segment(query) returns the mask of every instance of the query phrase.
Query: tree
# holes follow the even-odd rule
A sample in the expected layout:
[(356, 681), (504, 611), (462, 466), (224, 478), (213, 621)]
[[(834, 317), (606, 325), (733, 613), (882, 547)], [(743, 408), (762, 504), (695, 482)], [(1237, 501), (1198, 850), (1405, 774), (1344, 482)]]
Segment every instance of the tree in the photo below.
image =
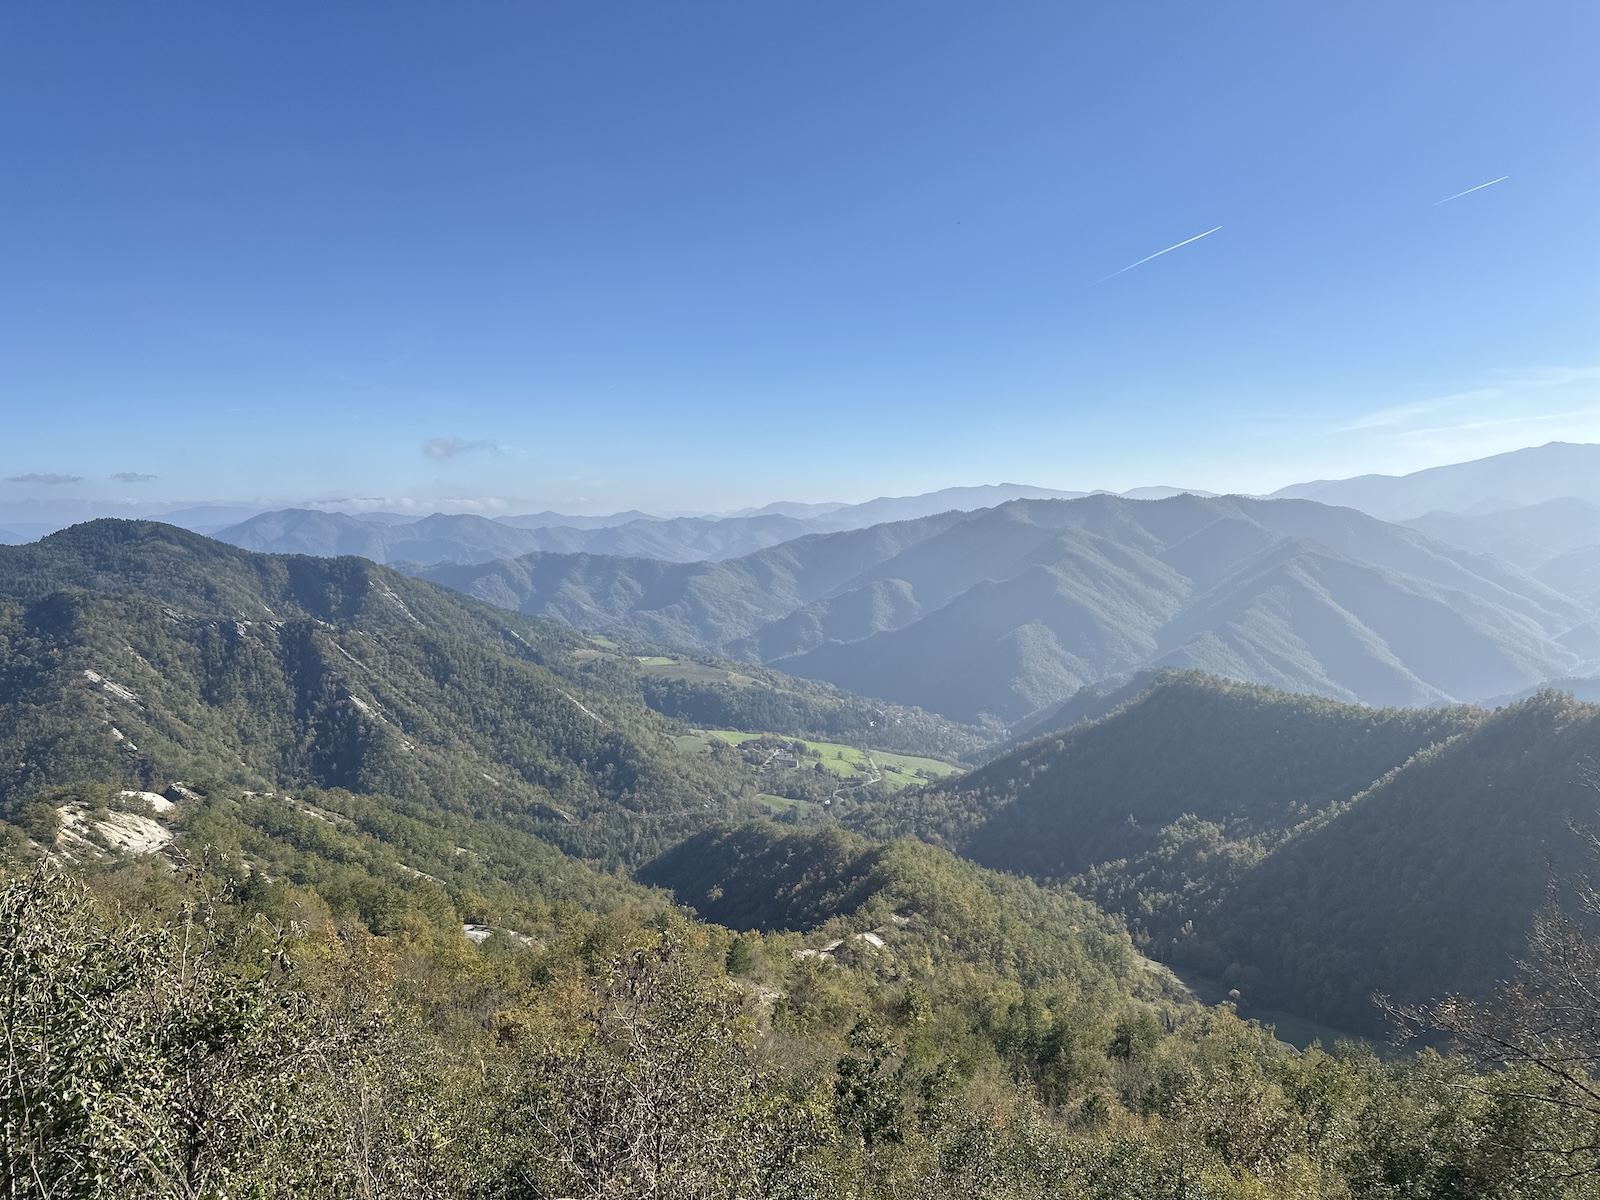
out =
[[(1559, 903), (1560, 887), (1553, 883), (1547, 905), (1536, 915), (1518, 978), (1486, 1004), (1453, 995), (1432, 1006), (1387, 1006), (1403, 1027), (1447, 1033), (1455, 1045), (1484, 1068), (1504, 1068), (1492, 1077), (1471, 1077), (1461, 1084), (1494, 1098), (1503, 1108), (1529, 1104), (1556, 1110), (1558, 1121), (1519, 1121), (1515, 1149), (1549, 1156), (1554, 1177), (1600, 1176), (1600, 938), (1592, 935), (1593, 922), (1600, 919), (1600, 891), (1586, 878), (1569, 882), (1579, 916), (1563, 910)], [(1588, 827), (1572, 827), (1592, 858), (1600, 860), (1600, 835)]]
[(363, 983), (330, 1003), (300, 987), (284, 933), (259, 919), (232, 926), (218, 918), (194, 880), (189, 880), (176, 918), (145, 927), (109, 916), (81, 881), (45, 868), (0, 885), (0, 1196), (49, 1200), (287, 1196), (416, 1197), (440, 1196), (450, 1132), (436, 1099), (440, 1072), (410, 1035), (416, 1028), (382, 1000), (383, 977), (336, 945), (332, 958)]
[(319, 1155), (304, 1148), (289, 1160), (274, 1152), (287, 1138), (309, 1134), (300, 1124), (314, 1109), (299, 1096), (326, 1062), (329, 1040), (313, 1021), (303, 996), (273, 983), (259, 967), (247, 975), (225, 968), (218, 940), (189, 905), (180, 923), (147, 929), (106, 919), (82, 882), (42, 869), (0, 887), (0, 1151), (0, 1178), (10, 1196), (206, 1196), (250, 1188), (249, 1180), (272, 1176), (310, 1187)]
[(574, 999), (559, 1028), (527, 1057), (512, 1123), (526, 1134), (527, 1147), (511, 1188), (519, 1197), (570, 1196), (598, 1200), (719, 1200), (760, 1195), (780, 1185), (786, 1172), (827, 1137), (826, 1107), (814, 1096), (790, 1094), (754, 1060), (752, 1024), (741, 1015), (742, 999), (726, 980), (703, 974), (677, 934), (666, 932), (654, 943), (622, 955)]
[(896, 1048), (890, 1040), (862, 1017), (850, 1031), (847, 1042), (849, 1052), (838, 1060), (835, 1087), (835, 1108), (841, 1128), (859, 1137), (867, 1150), (878, 1144), (898, 1142), (902, 1136), (903, 1102), (898, 1074), (888, 1066)]

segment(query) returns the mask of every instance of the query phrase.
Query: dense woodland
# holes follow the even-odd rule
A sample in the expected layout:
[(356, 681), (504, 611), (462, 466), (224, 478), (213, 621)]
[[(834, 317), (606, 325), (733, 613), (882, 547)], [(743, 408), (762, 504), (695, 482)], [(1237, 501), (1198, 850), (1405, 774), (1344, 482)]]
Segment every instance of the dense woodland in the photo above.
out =
[[(1539, 1024), (1526, 1016), (1575, 1011), (1564, 988), (1594, 980), (1587, 929), (1540, 908), (1551, 871), (1575, 881), (1589, 860), (1565, 822), (1594, 800), (1579, 770), (1600, 732), (1600, 710), (1547, 693), (1501, 712), (1368, 710), (1188, 675), (1156, 678), (1098, 718), (1013, 748), (958, 782), (757, 821), (756, 781), (733, 748), (684, 750), (691, 714), (662, 712), (661, 690), (758, 725), (898, 714), (906, 738), (975, 736), (945, 722), (754, 672), (732, 682), (711, 659), (673, 681), (646, 652), (504, 612), (366, 562), (254, 555), (150, 523), (97, 522), (0, 555), (0, 1033), (0, 1175), (9, 1196), (132, 1197), (1127, 1197), (1576, 1197), (1600, 1194), (1593, 1023)], [(1310, 1002), (1299, 1011), (1355, 1029), (1421, 1032), (1438, 1051), (1351, 1040), (1298, 1051), (1241, 1012)], [(1430, 1004), (1450, 990), (1488, 999), (1532, 927), (1534, 971), (1493, 1008)], [(1232, 1001), (1209, 1008), (1158, 958), (1236, 989)], [(1354, 988), (1405, 967), (1387, 1017)], [(1600, 907), (1574, 883), (1572, 912)]]
[(501, 613), (359, 559), (272, 558), (248, 554), (167, 526), (96, 521), (0, 558), (0, 687), (9, 699), (0, 720), (0, 794), (15, 799), (49, 783), (96, 778), (141, 787), (172, 780), (224, 782), (252, 790), (299, 784), (389, 794), (480, 817), (499, 816), (574, 853), (617, 861), (649, 856), (713, 816), (737, 813), (752, 785), (730, 756), (685, 756), (666, 748), (673, 726), (637, 702), (638, 673), (627, 656), (600, 653), (571, 631)]
[(1584, 871), (1570, 826), (1593, 821), (1600, 799), (1589, 786), (1600, 745), (1600, 708), (1550, 691), (1492, 713), (1477, 708), (1371, 709), (1188, 673), (1155, 676), (1110, 713), (1019, 745), (956, 781), (845, 814), (848, 824), (875, 837), (914, 835), (991, 867), (1069, 885), (1123, 917), (1146, 954), (1239, 993), (1246, 1007), (1291, 1011), (1323, 1024), (1379, 1038), (1388, 1030), (1375, 993), (1411, 1004), (1450, 991), (1484, 997), (1512, 973), (1528, 930), (1555, 878)]
[[(395, 857), (362, 828), (312, 816), (301, 827), (211, 796), (188, 801), (171, 867), (109, 860), (82, 882), (31, 864), (15, 834), (0, 896), (0, 957), (7, 989), (4, 1177), (10, 1195), (103, 1196), (1105, 1197), (1554, 1197), (1592, 1194), (1592, 1115), (1554, 1103), (1562, 1093), (1536, 1064), (1487, 1071), (1431, 1052), (1387, 1061), (1358, 1043), (1297, 1053), (1223, 1009), (1203, 1009), (1145, 970), (1105, 927), (1063, 936), (1024, 966), (1002, 930), (964, 920), (969, 881), (925, 851), (910, 856), (851, 913), (828, 917), (808, 935), (733, 931), (685, 918), (660, 895), (596, 882), (580, 902), (541, 899), (542, 870), (508, 880), (480, 860), (433, 880), (394, 870)], [(479, 946), (461, 938), (463, 917), (497, 926)], [(286, 809), (334, 814), (321, 796), (280, 799)], [(858, 939), (882, 915), (881, 948)], [(251, 847), (239, 857), (209, 838)]]

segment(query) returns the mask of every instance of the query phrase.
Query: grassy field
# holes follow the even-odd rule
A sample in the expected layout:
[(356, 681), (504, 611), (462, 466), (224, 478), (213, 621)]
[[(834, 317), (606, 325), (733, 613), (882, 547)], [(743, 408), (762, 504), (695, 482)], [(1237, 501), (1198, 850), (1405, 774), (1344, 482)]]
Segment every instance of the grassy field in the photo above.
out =
[(755, 797), (756, 801), (775, 813), (780, 813), (790, 811), (798, 811), (802, 813), (820, 807), (813, 802), (761, 793)]
[(684, 658), (654, 655), (650, 656), (636, 656), (636, 661), (644, 673), (663, 679), (715, 684), (724, 683), (739, 687), (746, 687), (756, 682), (753, 677)]
[[(938, 760), (865, 749), (840, 744), (785, 737), (785, 741), (803, 743), (809, 751), (820, 753), (823, 770), (842, 780), (862, 780), (880, 774), (886, 786), (895, 791), (959, 773), (961, 768)], [(736, 745), (763, 737), (776, 737), (780, 735), (723, 730), (706, 730), (700, 736)]]

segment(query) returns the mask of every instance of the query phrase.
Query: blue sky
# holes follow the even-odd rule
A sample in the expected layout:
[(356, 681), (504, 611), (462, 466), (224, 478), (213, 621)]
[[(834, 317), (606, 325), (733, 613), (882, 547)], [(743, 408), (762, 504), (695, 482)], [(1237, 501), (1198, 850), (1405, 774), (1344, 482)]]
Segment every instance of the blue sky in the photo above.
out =
[[(373, 498), (436, 507), (711, 509), (783, 499), (850, 500), (1002, 479), (1075, 489), (1170, 483), (1260, 491), (1305, 478), (1415, 469), (1551, 440), (1600, 441), (1600, 6), (1584, 3), (1013, 3), (733, 2), (85, 4), (56, 0), (0, 9), (0, 515), (25, 501)], [(1220, 225), (1218, 232), (1107, 279), (1127, 264)]]

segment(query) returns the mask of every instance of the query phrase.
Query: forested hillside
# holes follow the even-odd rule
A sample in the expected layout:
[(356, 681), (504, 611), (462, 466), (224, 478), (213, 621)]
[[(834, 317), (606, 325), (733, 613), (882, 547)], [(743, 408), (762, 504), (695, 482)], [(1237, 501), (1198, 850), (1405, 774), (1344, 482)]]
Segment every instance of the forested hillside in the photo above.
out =
[(1570, 826), (1593, 824), (1600, 809), (1595, 763), (1600, 759), (1600, 706), (1547, 692), (1487, 716), (1461, 736), (1431, 748), (1375, 783), (1346, 807), (1312, 822), (1246, 873), (1206, 919), (1196, 921), (1192, 944), (1182, 948), (1183, 957), (1265, 1005), (1286, 1007), (1335, 1025), (1354, 1029), (1381, 1029), (1370, 999), (1378, 992), (1408, 1004), (1453, 992), (1482, 996), (1513, 975), (1537, 910), (1551, 898), (1551, 885), (1592, 871)]
[(708, 919), (733, 928), (775, 931), (816, 929), (838, 919), (844, 941), (835, 953), (869, 956), (886, 943), (891, 953), (912, 955), (936, 970), (978, 962), (992, 973), (1036, 987), (1071, 979), (1081, 986), (1157, 994), (1180, 991), (1143, 972), (1121, 925), (1073, 893), (982, 869), (937, 848), (908, 840), (873, 842), (835, 827), (795, 832), (764, 823), (696, 835), (639, 869), (640, 880), (663, 887)]
[(0, 551), (0, 805), (12, 812), (42, 787), (89, 779), (158, 790), (177, 780), (263, 789), (311, 786), (390, 795), (462, 813), (509, 819), (573, 852), (615, 862), (650, 856), (707, 821), (759, 809), (739, 807), (757, 790), (753, 776), (728, 747), (682, 753), (671, 739), (693, 725), (816, 738), (952, 760), (985, 744), (985, 733), (903, 706), (865, 700), (823, 684), (711, 658), (652, 653), (511, 614), (359, 559), (255, 555), (158, 523), (105, 522), (74, 527), (39, 543)]
[[(161, 816), (177, 837), (164, 854), (183, 871), (109, 850), (79, 860), (80, 881), (28, 866), (41, 847), (17, 825), (0, 826), (0, 962), (29, 967), (8, 972), (0, 1079), (7, 1167), (95, 1200), (196, 1194), (452, 1200), (592, 1195), (676, 1200), (1023, 1197), (1391, 1200), (1396, 1194), (1580, 1200), (1591, 1160), (1581, 1089), (1554, 1083), (1534, 1062), (1503, 1072), (1433, 1055), (1384, 1063), (1357, 1045), (1295, 1053), (1228, 1011), (1187, 1004), (1080, 900), (958, 864), (934, 849), (748, 828), (698, 840), (748, 903), (760, 904), (761, 875), (793, 859), (844, 881), (797, 897), (820, 926), (800, 935), (731, 930), (685, 919), (655, 895), (535, 848), (380, 799), (322, 792), (263, 797), (187, 792)], [(51, 797), (66, 812), (128, 817), (148, 799), (75, 789)], [(1541, 1169), (1553, 1154), (1581, 1168), (1575, 1176)], [(59, 1112), (49, 1102), (62, 1091), (80, 1098)], [(683, 887), (699, 866), (681, 856)], [(794, 880), (769, 877), (768, 898)], [(37, 805), (27, 820), (48, 841)]]
[(1064, 878), (1113, 860), (1135, 860), (1168, 844), (1184, 817), (1217, 827), (1228, 841), (1279, 836), (1331, 805), (1347, 800), (1418, 751), (1475, 725), (1484, 715), (1474, 708), (1377, 710), (1228, 681), (1194, 672), (1167, 672), (1155, 677), (1110, 715), (1036, 738), (962, 777), (950, 788), (929, 789), (856, 815), (857, 824), (876, 833), (911, 833), (991, 866), (1043, 878)]
[(706, 820), (735, 812), (753, 786), (732, 756), (678, 754), (667, 737), (672, 728), (637, 700), (638, 676), (630, 661), (596, 652), (579, 636), (552, 624), (528, 621), (361, 560), (256, 556), (167, 526), (106, 521), (75, 527), (36, 544), (0, 551), (0, 748), (0, 796), (10, 812), (44, 787), (86, 779), (160, 790), (175, 780), (252, 788), (333, 787), (427, 802), (447, 811), (506, 820), (580, 854), (615, 860), (653, 854)]
[(991, 867), (1067, 883), (1125, 917), (1147, 954), (1240, 993), (1246, 1005), (1287, 1011), (1339, 1028), (1381, 1036), (1387, 1022), (1372, 1001), (1377, 992), (1411, 1004), (1455, 992), (1482, 997), (1509, 976), (1554, 873), (1576, 874), (1581, 843), (1568, 826), (1589, 821), (1598, 805), (1593, 763), (1600, 754), (1600, 708), (1551, 691), (1491, 713), (1477, 708), (1374, 710), (1186, 673), (1158, 677), (1111, 713), (1017, 746), (959, 780), (851, 811), (844, 819), (872, 836), (917, 835)]

